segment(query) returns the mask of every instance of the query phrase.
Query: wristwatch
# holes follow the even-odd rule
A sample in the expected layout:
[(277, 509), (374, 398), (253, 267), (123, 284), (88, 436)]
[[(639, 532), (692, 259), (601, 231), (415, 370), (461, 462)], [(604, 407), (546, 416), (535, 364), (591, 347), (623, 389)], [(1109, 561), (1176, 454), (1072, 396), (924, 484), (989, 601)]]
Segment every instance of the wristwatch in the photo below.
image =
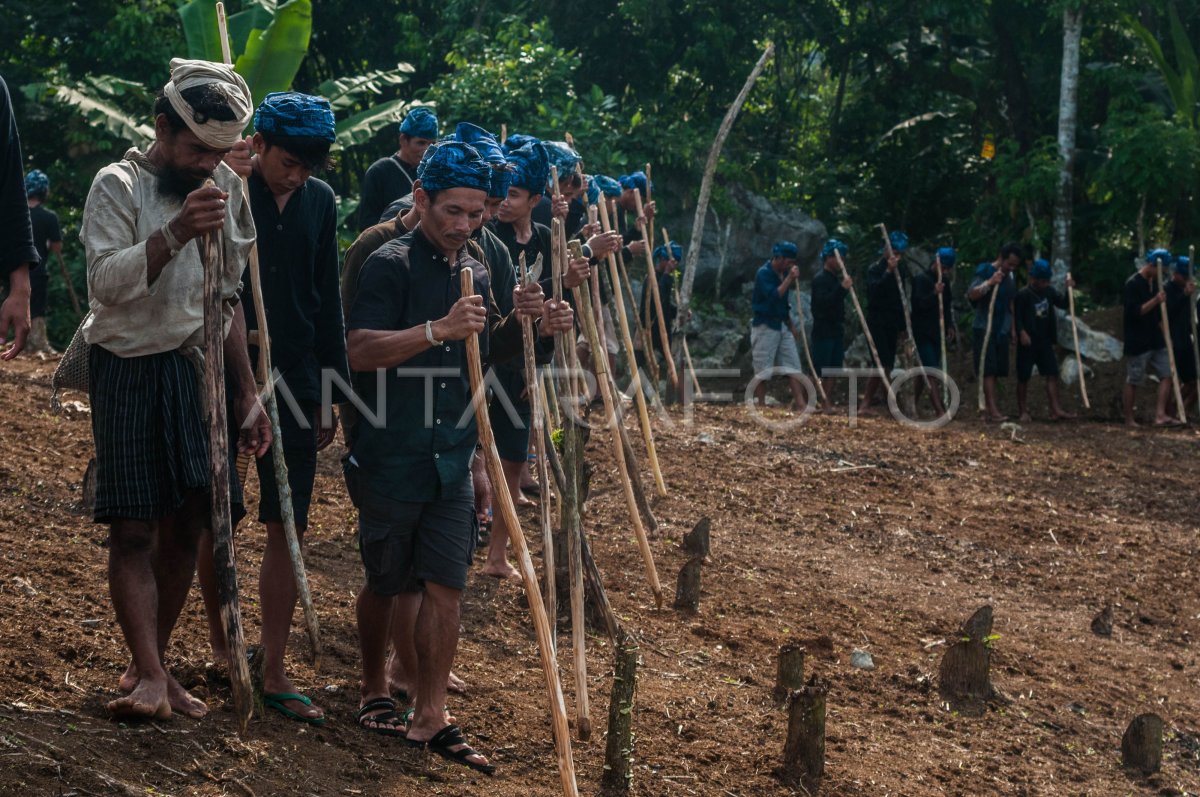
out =
[(425, 333), (426, 339), (430, 344), (432, 346), (439, 346), (443, 344), (443, 341), (434, 338), (432, 328), (432, 321), (428, 320), (425, 323)]

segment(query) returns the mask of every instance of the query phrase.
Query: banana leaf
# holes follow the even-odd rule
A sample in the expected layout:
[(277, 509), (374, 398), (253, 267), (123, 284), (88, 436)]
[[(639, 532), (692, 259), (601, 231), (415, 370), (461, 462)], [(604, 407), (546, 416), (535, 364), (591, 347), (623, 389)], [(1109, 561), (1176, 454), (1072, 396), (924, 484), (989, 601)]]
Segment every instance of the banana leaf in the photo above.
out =
[(232, 55), (235, 60), (243, 54), (250, 36), (254, 30), (265, 30), (271, 23), (274, 17), (274, 3), (270, 3), (270, 8), (264, 3), (243, 3), (243, 10), (228, 17), (227, 22)]
[(397, 99), (380, 104), (340, 121), (336, 125), (336, 138), (335, 147), (344, 149), (370, 141), (377, 132), (391, 125), (395, 125), (414, 103), (401, 99)]
[(312, 30), (312, 6), (310, 0), (291, 0), (277, 8), (273, 20), (265, 30), (252, 30), (247, 40), (244, 53), (236, 60), (235, 69), (245, 79), (251, 90), (254, 104), (258, 105), (269, 92), (288, 90), (307, 52)]
[(220, 63), (223, 59), (221, 43), (219, 38), (216, 8), (216, 0), (190, 0), (178, 9), (187, 45), (188, 58), (212, 61)]
[(52, 85), (45, 82), (22, 85), (22, 94), (34, 101), (49, 99), (77, 109), (91, 125), (102, 128), (117, 137), (143, 148), (154, 140), (154, 129), (102, 97), (96, 96), (94, 88), (82, 85)]
[(400, 85), (408, 81), (408, 76), (415, 71), (413, 65), (406, 63), (398, 63), (394, 69), (374, 71), (361, 75), (328, 80), (318, 85), (317, 94), (328, 99), (335, 111), (351, 108), (361, 99), (382, 93), (384, 87)]

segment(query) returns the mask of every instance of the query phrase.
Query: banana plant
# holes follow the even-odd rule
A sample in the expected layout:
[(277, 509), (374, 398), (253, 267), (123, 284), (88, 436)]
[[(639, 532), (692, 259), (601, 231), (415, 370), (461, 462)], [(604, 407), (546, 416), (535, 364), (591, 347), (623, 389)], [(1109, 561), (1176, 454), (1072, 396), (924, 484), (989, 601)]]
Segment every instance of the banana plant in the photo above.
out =
[(1182, 115), (1193, 129), (1200, 128), (1200, 61), (1175, 4), (1168, 5), (1168, 17), (1175, 64), (1169, 61), (1154, 34), (1132, 16), (1127, 16), (1126, 20), (1131, 29), (1144, 44), (1165, 82), (1176, 112)]

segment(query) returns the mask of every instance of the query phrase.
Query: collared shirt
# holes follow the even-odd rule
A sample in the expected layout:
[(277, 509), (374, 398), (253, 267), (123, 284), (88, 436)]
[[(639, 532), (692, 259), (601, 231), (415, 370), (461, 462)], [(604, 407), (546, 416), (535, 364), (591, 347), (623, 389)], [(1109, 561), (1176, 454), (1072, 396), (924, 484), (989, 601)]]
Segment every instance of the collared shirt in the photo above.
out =
[(940, 327), (938, 319), (938, 308), (940, 303), (947, 328), (953, 329), (952, 297), (950, 287), (943, 272), (943, 291), (939, 298), (936, 288), (938, 282), (936, 272), (932, 270), (918, 272), (913, 278), (911, 297), (913, 335), (917, 342), (938, 342), (940, 338)]
[(1045, 290), (1040, 292), (1030, 284), (1018, 291), (1014, 301), (1014, 310), (1015, 322), (1018, 334), (1023, 331), (1029, 335), (1033, 347), (1053, 346), (1057, 340), (1057, 316), (1055, 312), (1056, 307), (1065, 309), (1068, 305), (1066, 294), (1060, 294), (1052, 287), (1048, 286)]
[(752, 305), (753, 313), (752, 326), (765, 325), (774, 330), (782, 329), (790, 314), (788, 298), (780, 295), (778, 290), (782, 283), (782, 279), (774, 270), (769, 260), (757, 271), (752, 297)]
[[(867, 318), (872, 324), (882, 326), (896, 331), (905, 330), (904, 312), (901, 288), (897, 283), (895, 274), (887, 269), (887, 258), (882, 258), (868, 269), (866, 277), (868, 304), (866, 310)], [(907, 282), (909, 278), (908, 269), (902, 257), (897, 267), (902, 282)]]
[(1146, 279), (1139, 271), (1130, 276), (1125, 284), (1123, 292), (1124, 316), (1124, 354), (1130, 357), (1165, 348), (1166, 344), (1161, 325), (1161, 312), (1156, 308), (1145, 314), (1140, 313), (1141, 307), (1156, 295), (1156, 281)]
[[(204, 346), (203, 270), (199, 238), (188, 241), (163, 269), (153, 284), (148, 284), (146, 240), (182, 209), (182, 199), (159, 193), (155, 167), (135, 148), (130, 149), (123, 160), (102, 168), (95, 177), (84, 208), (80, 239), (86, 251), (90, 317), (82, 329), (86, 340), (124, 358)], [(221, 285), (227, 334), (241, 286), (240, 279), (256, 234), (249, 204), (245, 202), (240, 178), (222, 161), (212, 175), (217, 187), (228, 193), (223, 234), (224, 252)]]
[(811, 308), (813, 316), (813, 339), (841, 339), (843, 335), (845, 308), (844, 304), (848, 291), (842, 287), (842, 279), (840, 275), (823, 268), (812, 280), (812, 295)]
[[(1012, 321), (1010, 311), (1010, 306), (1016, 293), (1015, 279), (1010, 272), (998, 286), (988, 288), (980, 297), (972, 302), (975, 312), (972, 329), (982, 333), (987, 327), (988, 315), (993, 290), (999, 291), (996, 298), (991, 332), (992, 336), (1004, 336), (1010, 333)], [(987, 264), (991, 269), (987, 276), (974, 278), (969, 288), (968, 293), (982, 286), (995, 272), (995, 267), (991, 264)]]
[[(337, 217), (333, 191), (327, 184), (313, 176), (292, 193), (281, 212), (274, 196), (257, 171), (249, 176), (250, 202), (258, 234), (258, 247), (262, 292), (271, 342), (272, 366), (280, 372), (288, 390), (301, 402), (319, 403), (322, 398), (322, 369), (329, 369), (348, 384), (349, 378), (345, 344), (345, 333), (339, 289), (338, 252), (336, 234)], [(258, 329), (257, 314), (247, 311), (247, 329)], [(252, 363), (257, 355), (256, 347), (251, 347)], [(244, 284), (250, 280), (248, 271), (243, 277)]]
[(378, 160), (369, 167), (363, 178), (358, 213), (358, 227), (360, 231), (372, 226), (378, 222), (383, 211), (392, 201), (410, 193), (416, 176), (416, 167), (403, 163), (397, 154)]
[(22, 170), (23, 165), (19, 139), (10, 97), (4, 81), (0, 78), (0, 137), (4, 142), (0, 157), (0, 277), (5, 277), (16, 268), (26, 264), (37, 265), (38, 257), (33, 238)]
[[(400, 501), (432, 501), (468, 476), (478, 432), (472, 408), (465, 341), (444, 341), (389, 369), (355, 374), (358, 392), (372, 415), (363, 413), (353, 430), (352, 456), (366, 478), (369, 489)], [(466, 267), (473, 271), (475, 290), (484, 297), (486, 307), (493, 308), (490, 283), (484, 266), (461, 249), (452, 263), (429, 242), (418, 226), (413, 232), (387, 243), (369, 257), (363, 267), (348, 326), (350, 330), (406, 330), (443, 318), (460, 297), (460, 270)], [(489, 334), (480, 335), (481, 351), (487, 352)]]

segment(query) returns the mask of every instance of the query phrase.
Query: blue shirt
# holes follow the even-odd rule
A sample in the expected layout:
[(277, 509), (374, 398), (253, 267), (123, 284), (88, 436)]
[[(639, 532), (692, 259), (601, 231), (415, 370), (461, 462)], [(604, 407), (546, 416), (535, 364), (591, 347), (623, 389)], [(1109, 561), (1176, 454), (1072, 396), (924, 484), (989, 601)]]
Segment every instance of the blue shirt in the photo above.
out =
[[(988, 313), (991, 303), (993, 290), (1000, 291), (996, 299), (991, 333), (993, 337), (1006, 336), (1010, 333), (1012, 320), (1010, 313), (1010, 306), (1016, 294), (1015, 280), (1010, 272), (999, 285), (986, 291), (976, 300), (972, 302), (975, 312), (972, 329), (981, 332), (987, 328)], [(982, 286), (995, 272), (995, 268), (990, 264), (980, 264), (990, 266), (986, 276), (976, 276), (970, 284), (968, 292)]]
[(789, 316), (790, 309), (786, 294), (782, 297), (778, 291), (783, 279), (777, 274), (768, 260), (757, 272), (752, 298), (753, 326), (765, 325), (774, 330), (780, 330)]

